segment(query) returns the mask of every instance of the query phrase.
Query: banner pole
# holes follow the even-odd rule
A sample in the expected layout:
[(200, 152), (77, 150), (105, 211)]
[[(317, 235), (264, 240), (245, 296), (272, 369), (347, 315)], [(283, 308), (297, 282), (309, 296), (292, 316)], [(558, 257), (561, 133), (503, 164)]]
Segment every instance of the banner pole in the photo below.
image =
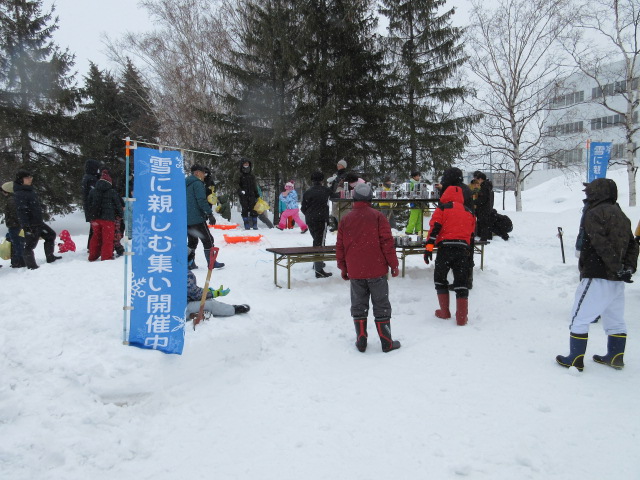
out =
[(128, 261), (130, 249), (129, 240), (127, 235), (127, 231), (131, 221), (129, 217), (129, 212), (128, 203), (130, 199), (130, 138), (126, 136), (125, 143), (126, 173), (125, 186), (125, 210), (124, 212), (125, 228), (124, 236), (125, 240), (123, 286), (123, 344), (128, 345), (127, 334), (127, 328), (128, 312), (130, 311), (130, 307), (128, 304), (128, 297), (129, 285), (128, 279)]

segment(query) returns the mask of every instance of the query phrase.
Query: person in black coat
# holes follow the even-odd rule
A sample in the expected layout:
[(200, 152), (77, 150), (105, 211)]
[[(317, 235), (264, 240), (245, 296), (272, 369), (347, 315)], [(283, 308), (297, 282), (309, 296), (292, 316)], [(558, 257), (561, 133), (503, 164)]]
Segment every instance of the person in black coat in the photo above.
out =
[[(329, 199), (332, 195), (331, 189), (322, 185), (323, 179), (323, 175), (320, 171), (312, 173), (311, 177), (312, 185), (303, 195), (301, 206), (301, 210), (305, 217), (305, 221), (313, 239), (313, 246), (323, 246), (325, 242), (326, 229), (329, 218), (329, 210), (328, 203)], [(324, 278), (332, 276), (332, 273), (324, 271), (325, 262), (314, 262), (314, 269), (316, 273), (316, 278)]]
[(89, 236), (87, 242), (87, 250), (89, 246), (93, 232), (91, 225), (91, 221), (89, 213), (89, 194), (93, 189), (100, 178), (100, 163), (94, 159), (87, 159), (85, 163), (85, 173), (83, 176), (81, 184), (82, 185), (83, 201), (83, 210), (85, 215), (85, 219), (90, 225)]
[(239, 185), (238, 192), (240, 203), (242, 208), (241, 213), (243, 219), (245, 230), (253, 229), (257, 229), (257, 221), (258, 213), (253, 209), (259, 197), (258, 187), (255, 177), (252, 173), (252, 162), (244, 157), (240, 163), (240, 169), (241, 175), (238, 184)]
[(25, 239), (23, 257), (25, 265), (30, 269), (35, 269), (39, 268), (36, 262), (35, 257), (34, 250), (40, 238), (44, 238), (44, 250), (47, 263), (52, 263), (62, 257), (54, 255), (56, 232), (44, 223), (41, 204), (32, 186), (33, 176), (29, 171), (23, 170), (19, 170), (16, 175), (14, 186), (14, 194), (17, 214), (20, 225), (24, 231)]
[(94, 232), (89, 245), (89, 261), (94, 261), (101, 257), (101, 260), (112, 260), (114, 249), (114, 238), (116, 226), (116, 217), (123, 218), (123, 203), (121, 199), (113, 188), (111, 176), (107, 170), (103, 170), (100, 180), (96, 183), (95, 188), (89, 193), (89, 210), (93, 231)]
[(23, 256), (24, 244), (24, 238), (19, 235), (21, 229), (17, 214), (14, 196), (14, 182), (6, 182), (1, 187), (3, 195), (5, 199), (4, 220), (8, 230), (7, 237), (11, 244), (11, 268), (21, 268), (25, 267)]
[(491, 181), (487, 179), (486, 174), (480, 171), (475, 171), (472, 176), (480, 186), (477, 197), (475, 201), (475, 214), (477, 218), (477, 236), (479, 236), (481, 241), (492, 240), (491, 222), (494, 205), (494, 198), (493, 185)]
[(464, 183), (462, 171), (456, 167), (450, 167), (444, 171), (442, 178), (440, 183), (434, 186), (439, 190), (440, 197), (449, 186), (459, 186), (462, 190), (464, 201), (464, 206), (472, 211), (474, 210), (473, 193), (467, 184)]

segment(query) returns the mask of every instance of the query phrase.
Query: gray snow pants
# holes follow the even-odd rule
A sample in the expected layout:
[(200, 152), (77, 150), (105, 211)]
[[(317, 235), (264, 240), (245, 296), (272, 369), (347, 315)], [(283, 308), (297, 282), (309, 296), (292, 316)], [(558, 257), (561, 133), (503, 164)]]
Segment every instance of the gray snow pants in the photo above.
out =
[[(235, 314), (235, 309), (233, 305), (226, 304), (222, 302), (217, 301), (213, 299), (207, 299), (205, 302), (205, 306), (204, 310), (210, 312), (212, 316), (217, 317), (231, 316)], [(186, 314), (187, 318), (191, 313), (198, 313), (200, 305), (200, 301), (188, 301), (186, 310)]]
[(389, 291), (387, 277), (386, 275), (381, 277), (369, 279), (350, 279), (351, 307), (351, 314), (354, 319), (361, 318), (367, 318), (369, 309), (369, 298), (373, 306), (373, 314), (375, 319), (390, 319), (392, 311), (389, 299)]

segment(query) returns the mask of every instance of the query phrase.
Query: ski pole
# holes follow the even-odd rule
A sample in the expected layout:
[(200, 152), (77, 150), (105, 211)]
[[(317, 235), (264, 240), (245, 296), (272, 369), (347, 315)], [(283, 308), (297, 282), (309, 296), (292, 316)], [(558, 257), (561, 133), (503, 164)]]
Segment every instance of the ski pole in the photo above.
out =
[(563, 232), (562, 227), (558, 227), (558, 237), (560, 240), (561, 249), (562, 255), (562, 259), (563, 263), (567, 263), (565, 261), (565, 255), (563, 241)]

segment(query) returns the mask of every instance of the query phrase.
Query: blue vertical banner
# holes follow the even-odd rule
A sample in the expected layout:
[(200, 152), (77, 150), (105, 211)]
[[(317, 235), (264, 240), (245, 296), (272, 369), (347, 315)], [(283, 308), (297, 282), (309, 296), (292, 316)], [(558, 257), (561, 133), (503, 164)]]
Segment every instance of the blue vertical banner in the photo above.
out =
[(608, 165), (610, 159), (612, 142), (591, 142), (590, 144), (588, 164), (587, 175), (587, 182), (590, 182), (598, 178), (605, 178)]
[(132, 269), (129, 287), (131, 303), (128, 343), (141, 348), (160, 350), (166, 353), (181, 354), (183, 350), (187, 283), (186, 206), (185, 179), (181, 153), (174, 151), (163, 151), (138, 147), (134, 155), (134, 199), (132, 225)]

